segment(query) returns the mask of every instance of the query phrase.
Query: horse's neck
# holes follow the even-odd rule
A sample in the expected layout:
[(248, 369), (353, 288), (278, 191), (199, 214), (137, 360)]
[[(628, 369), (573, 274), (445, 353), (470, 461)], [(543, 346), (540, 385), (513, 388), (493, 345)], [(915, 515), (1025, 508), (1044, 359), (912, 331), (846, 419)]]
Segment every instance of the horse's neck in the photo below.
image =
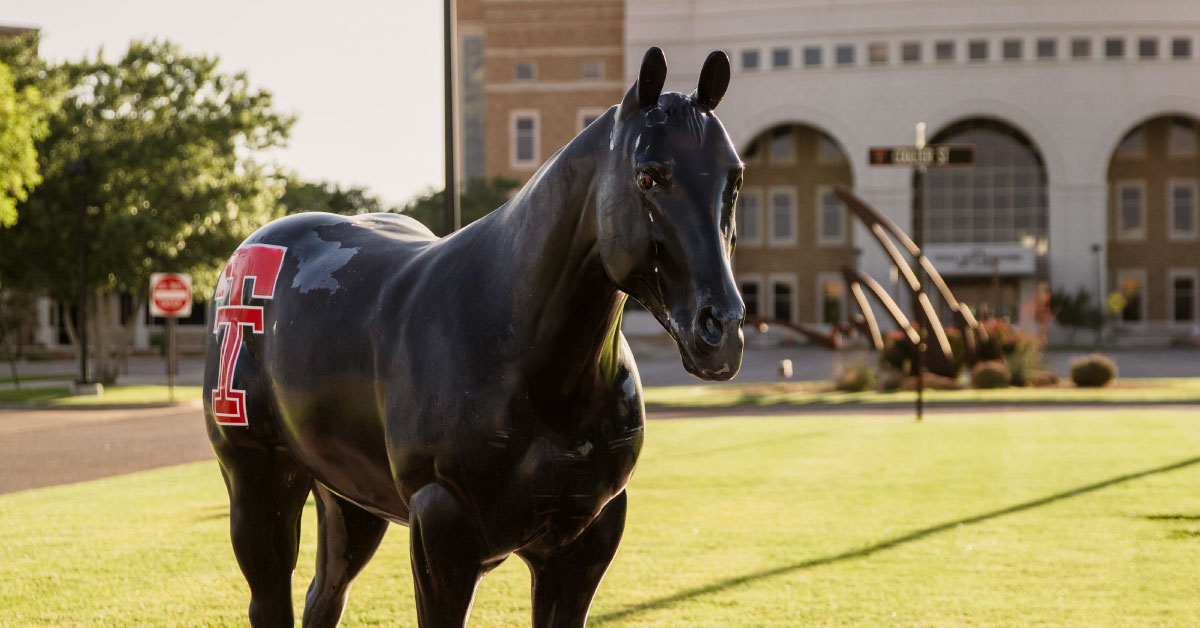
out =
[(587, 376), (589, 371), (612, 364), (607, 357), (614, 351), (623, 296), (607, 276), (597, 254), (595, 204), (593, 179), (597, 172), (600, 150), (607, 150), (608, 130), (601, 123), (588, 130), (547, 162), (500, 213), (509, 259), (504, 261), (512, 268), (516, 288), (529, 298), (515, 299), (514, 327), (528, 336), (529, 357), (549, 360), (567, 376)]

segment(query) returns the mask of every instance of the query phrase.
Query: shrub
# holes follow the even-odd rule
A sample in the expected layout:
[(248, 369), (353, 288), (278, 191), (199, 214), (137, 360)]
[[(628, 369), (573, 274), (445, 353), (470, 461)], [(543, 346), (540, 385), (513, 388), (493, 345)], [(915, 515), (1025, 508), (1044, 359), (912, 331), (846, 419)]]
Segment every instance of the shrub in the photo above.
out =
[(1055, 373), (1045, 370), (1035, 370), (1027, 375), (1027, 380), (1025, 385), (1031, 387), (1048, 387), (1058, 385), (1059, 379)]
[(1114, 361), (1102, 354), (1092, 354), (1071, 360), (1070, 369), (1071, 380), (1079, 387), (1103, 387), (1117, 377), (1117, 367)]
[(990, 389), (1007, 387), (1011, 382), (1012, 376), (1008, 366), (1003, 360), (993, 360), (978, 363), (972, 370), (972, 384), (975, 389)]
[(847, 392), (861, 392), (873, 388), (875, 384), (875, 372), (871, 366), (860, 363), (846, 363), (838, 366), (834, 378), (835, 388), (840, 391)]
[[(942, 376), (927, 372), (922, 377), (924, 390), (958, 390), (962, 388), (955, 379)], [(918, 381), (915, 376), (909, 376), (904, 379), (901, 384), (901, 390), (908, 391), (916, 391)]]

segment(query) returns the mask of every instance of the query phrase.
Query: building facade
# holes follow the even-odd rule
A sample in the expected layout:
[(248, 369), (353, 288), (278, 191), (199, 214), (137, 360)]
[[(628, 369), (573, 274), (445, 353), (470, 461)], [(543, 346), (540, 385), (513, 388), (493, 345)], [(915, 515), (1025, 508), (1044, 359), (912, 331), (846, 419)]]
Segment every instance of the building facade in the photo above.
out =
[[(699, 0), (548, 3), (481, 0), (486, 34), (486, 173), (523, 178), (577, 131), (586, 115), (616, 103), (636, 75), (641, 55), (652, 44), (664, 49), (671, 67), (666, 88), (690, 93), (707, 52), (721, 48), (730, 55), (734, 77), (718, 112), (747, 165), (739, 216), (735, 272), (752, 311), (818, 325), (844, 317), (846, 304), (837, 270), (854, 264), (903, 297), (888, 258), (861, 226), (850, 220), (830, 192), (834, 185), (847, 185), (922, 242), (957, 294), (974, 308), (1030, 325), (1037, 290), (1087, 291), (1098, 305), (1124, 305), (1114, 315), (1118, 337), (1157, 343), (1192, 335), (1200, 322), (1197, 123), (1200, 118), (1200, 4), (1184, 0), (1129, 3), (1118, 0), (751, 0), (739, 3)], [(911, 169), (867, 166), (870, 146), (912, 144), (917, 122), (925, 122), (930, 142), (975, 145), (976, 165), (914, 174)], [(604, 89), (586, 90), (580, 77), (588, 54), (604, 60)]]

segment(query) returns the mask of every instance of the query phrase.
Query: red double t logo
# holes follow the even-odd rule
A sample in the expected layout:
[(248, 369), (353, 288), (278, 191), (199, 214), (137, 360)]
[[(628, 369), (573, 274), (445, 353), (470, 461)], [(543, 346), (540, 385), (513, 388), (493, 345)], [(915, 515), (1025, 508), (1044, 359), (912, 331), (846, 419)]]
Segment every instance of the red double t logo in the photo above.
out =
[[(214, 300), (217, 305), (214, 318), (213, 334), (220, 334), (221, 328), (225, 328), (220, 354), (217, 386), (212, 393), (212, 407), (216, 423), (221, 425), (248, 426), (245, 404), (245, 390), (233, 389), (233, 381), (246, 327), (256, 334), (264, 333), (264, 317), (263, 306), (252, 306), (245, 303), (249, 298), (272, 299), (286, 249), (279, 246), (259, 244), (243, 245), (235, 251), (219, 277)], [(251, 288), (246, 292), (247, 279), (251, 282)]]

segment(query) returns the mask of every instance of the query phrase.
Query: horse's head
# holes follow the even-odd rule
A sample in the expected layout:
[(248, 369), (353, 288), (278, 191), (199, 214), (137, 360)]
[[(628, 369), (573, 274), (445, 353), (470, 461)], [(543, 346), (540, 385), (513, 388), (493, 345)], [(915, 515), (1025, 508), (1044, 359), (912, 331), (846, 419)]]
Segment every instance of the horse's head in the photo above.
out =
[(742, 179), (742, 164), (726, 132), (713, 111), (725, 93), (731, 75), (726, 53), (714, 52), (707, 58), (694, 94), (662, 93), (667, 64), (660, 48), (650, 48), (643, 58), (639, 77), (616, 110), (606, 158), (597, 180), (598, 250), (607, 274), (619, 287), (646, 307), (676, 340), (685, 368), (699, 378), (725, 381), (735, 376), (741, 365), (745, 308), (732, 275), (730, 260), (735, 240), (733, 211)]

